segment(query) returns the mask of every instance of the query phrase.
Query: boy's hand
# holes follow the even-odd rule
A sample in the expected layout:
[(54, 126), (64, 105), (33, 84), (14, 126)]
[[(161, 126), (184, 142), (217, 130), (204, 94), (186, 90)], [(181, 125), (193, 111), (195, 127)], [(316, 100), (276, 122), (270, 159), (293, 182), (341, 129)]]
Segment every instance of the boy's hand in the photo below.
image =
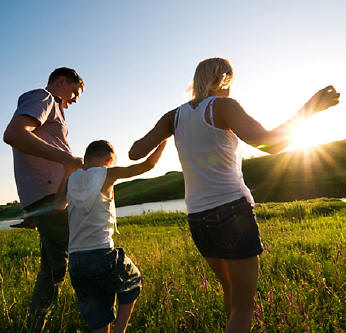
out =
[(161, 156), (162, 153), (166, 145), (167, 141), (168, 140), (164, 140), (156, 149), (146, 160), (147, 163), (152, 167), (154, 167), (158, 161)]
[(68, 176), (72, 173), (78, 169), (83, 167), (83, 158), (77, 157), (70, 155), (69, 157), (64, 163), (65, 174)]
[(65, 210), (67, 207), (67, 202), (65, 197), (57, 197), (56, 199), (55, 197), (54, 204), (54, 209), (59, 210)]
[(320, 90), (315, 94), (311, 97), (311, 98), (306, 104), (305, 108), (307, 108), (307, 112), (311, 115), (318, 112), (328, 109), (330, 107), (335, 105), (339, 103), (339, 101), (340, 93), (337, 93), (334, 87), (330, 85)]

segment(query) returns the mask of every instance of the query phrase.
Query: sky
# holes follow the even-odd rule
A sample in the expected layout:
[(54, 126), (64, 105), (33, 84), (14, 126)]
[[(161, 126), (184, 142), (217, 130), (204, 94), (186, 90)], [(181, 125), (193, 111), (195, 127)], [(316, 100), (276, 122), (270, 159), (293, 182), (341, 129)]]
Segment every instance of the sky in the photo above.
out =
[[(29, 1), (11, 0), (0, 3), (0, 59), (1, 63), (0, 98), (0, 131), (2, 135), (15, 110), (18, 97), (24, 92), (46, 86), (49, 74), (56, 68), (64, 66), (74, 68), (84, 80), (86, 86), (78, 104), (71, 106), (65, 113), (69, 134), (69, 141), (74, 155), (83, 156), (86, 145), (96, 139), (108, 139), (115, 147), (119, 165), (124, 166), (134, 163), (128, 159), (128, 151), (134, 141), (144, 135), (164, 113), (187, 101), (185, 92), (191, 81), (197, 64), (203, 59), (216, 56), (227, 57), (235, 70), (235, 79), (231, 89), (231, 97), (236, 99), (250, 115), (270, 130), (290, 118), (318, 90), (332, 83), (341, 94), (339, 105), (315, 116), (296, 136), (302, 142), (320, 143), (345, 139), (346, 107), (343, 95), (346, 91), (346, 0), (293, 0), (289, 1), (267, 0), (220, 1), (190, 0), (161, 1), (67, 0), (53, 1), (33, 0)], [(0, 204), (18, 200), (14, 178), (11, 147), (0, 141)], [(139, 177), (148, 178), (159, 176), (173, 170), (182, 170), (171, 137), (162, 157), (155, 169)], [(257, 156), (260, 152), (244, 144), (244, 157)]]

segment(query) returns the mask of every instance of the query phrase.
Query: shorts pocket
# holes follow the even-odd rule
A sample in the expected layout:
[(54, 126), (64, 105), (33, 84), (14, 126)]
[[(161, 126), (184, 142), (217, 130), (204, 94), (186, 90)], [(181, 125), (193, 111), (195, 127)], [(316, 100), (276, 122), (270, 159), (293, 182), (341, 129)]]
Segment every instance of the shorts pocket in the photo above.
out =
[(225, 216), (224, 215), (222, 219), (212, 223), (209, 220), (207, 223), (207, 228), (209, 231), (210, 237), (214, 243), (217, 248), (221, 248), (225, 250), (231, 250), (235, 249), (247, 234), (251, 227), (252, 222), (253, 218), (246, 212), (240, 210), (237, 212), (233, 212), (230, 214)]

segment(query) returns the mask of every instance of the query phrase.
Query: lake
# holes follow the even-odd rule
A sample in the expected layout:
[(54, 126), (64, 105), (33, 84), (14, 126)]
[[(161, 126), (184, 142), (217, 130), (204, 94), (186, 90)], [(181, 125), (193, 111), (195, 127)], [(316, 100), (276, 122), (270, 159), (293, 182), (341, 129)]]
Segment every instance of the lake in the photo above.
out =
[[(139, 215), (143, 213), (149, 212), (162, 211), (173, 212), (177, 211), (181, 211), (186, 213), (186, 207), (184, 199), (176, 199), (178, 200), (173, 200), (157, 202), (152, 202), (134, 205), (120, 207), (116, 209), (117, 217), (121, 217), (135, 215)], [(8, 230), (12, 224), (16, 224), (23, 221), (21, 218), (16, 220), (4, 220), (0, 222), (0, 230)]]
[[(162, 211), (169, 211), (173, 212), (178, 211), (187, 212), (185, 203), (184, 199), (176, 199), (178, 200), (173, 200), (157, 202), (152, 202), (128, 206), (120, 207), (116, 209), (117, 217), (121, 217), (133, 215), (139, 215), (143, 213), (149, 212)], [(10, 225), (19, 223), (23, 220), (4, 220), (0, 222), (0, 230), (6, 230), (11, 229)], [(346, 198), (339, 199), (346, 202)]]

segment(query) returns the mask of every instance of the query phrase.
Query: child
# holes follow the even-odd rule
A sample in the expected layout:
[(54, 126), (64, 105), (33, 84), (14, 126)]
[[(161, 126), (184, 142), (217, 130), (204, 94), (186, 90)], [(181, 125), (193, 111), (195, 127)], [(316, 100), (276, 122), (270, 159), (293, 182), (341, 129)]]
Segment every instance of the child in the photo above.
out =
[(116, 223), (113, 186), (117, 179), (130, 177), (141, 174), (153, 168), (159, 159), (167, 141), (164, 141), (144, 162), (126, 167), (113, 167), (116, 161), (114, 150), (110, 143), (104, 140), (93, 141), (87, 148), (84, 157), (84, 168), (76, 171), (69, 176), (67, 183), (67, 196), (69, 223), (69, 270), (72, 284), (77, 294), (79, 309), (83, 318), (95, 332), (109, 332), (111, 322), (115, 319), (114, 310), (115, 295), (117, 295), (119, 307), (114, 326), (114, 332), (125, 332), (129, 320), (141, 288), (141, 279), (139, 270), (126, 255), (122, 248), (114, 248), (112, 236), (116, 227)]

